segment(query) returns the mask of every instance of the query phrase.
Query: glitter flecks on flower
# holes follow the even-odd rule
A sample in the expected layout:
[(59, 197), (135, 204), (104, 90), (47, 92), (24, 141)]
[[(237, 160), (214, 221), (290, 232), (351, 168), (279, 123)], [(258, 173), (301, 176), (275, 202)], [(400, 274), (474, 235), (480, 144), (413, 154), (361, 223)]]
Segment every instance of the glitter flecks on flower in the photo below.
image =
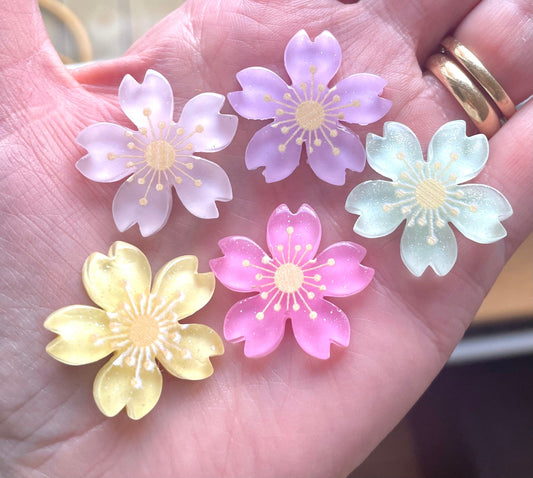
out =
[(330, 32), (324, 31), (312, 41), (305, 31), (301, 29), (289, 42), (285, 51), (285, 66), (293, 84), (289, 85), (272, 71), (261, 67), (246, 68), (236, 75), (243, 91), (228, 93), (228, 99), (235, 110), (243, 117), (256, 120), (273, 119), (275, 120), (255, 133), (246, 150), (245, 159), (248, 169), (265, 168), (263, 174), (267, 182), (279, 181), (289, 176), (298, 165), (302, 146), (306, 147), (308, 163), (319, 178), (334, 185), (345, 184), (345, 170), (362, 171), (365, 163), (365, 151), (358, 137), (339, 121), (364, 125), (377, 121), (389, 111), (392, 102), (379, 96), (387, 82), (378, 76), (364, 73), (352, 75), (342, 80), (332, 87), (328, 86), (341, 64), (341, 51), (339, 43)]
[(225, 256), (210, 261), (211, 267), (218, 279), (229, 289), (241, 292), (255, 292), (255, 294), (236, 303), (227, 313), (224, 325), (225, 338), (232, 342), (245, 341), (244, 354), (249, 357), (259, 357), (271, 353), (280, 343), (284, 335), (286, 319), (290, 318), (296, 340), (305, 352), (320, 359), (330, 358), (330, 343), (345, 347), (349, 344), (350, 324), (346, 315), (340, 308), (323, 298), (350, 296), (364, 289), (372, 279), (374, 270), (359, 264), (366, 253), (365, 248), (350, 242), (341, 242), (332, 245), (316, 256), (321, 238), (321, 223), (314, 210), (307, 205), (303, 205), (295, 215), (285, 205), (281, 205), (272, 213), (267, 226), (267, 241), (270, 255), (249, 238), (238, 236), (227, 237), (218, 243)]
[(89, 296), (100, 308), (82, 305), (74, 305), (57, 310), (46, 319), (44, 326), (59, 336), (47, 345), (47, 352), (57, 360), (72, 365), (82, 365), (97, 361), (112, 353), (112, 357), (99, 371), (94, 381), (93, 394), (98, 407), (105, 416), (114, 416), (125, 407), (130, 418), (139, 419), (151, 411), (159, 399), (162, 388), (162, 376), (156, 360), (171, 374), (182, 379), (197, 380), (206, 378), (214, 372), (209, 357), (223, 354), (224, 348), (220, 337), (208, 326), (197, 324), (180, 324), (181, 320), (201, 309), (211, 298), (215, 285), (214, 273), (197, 273), (198, 260), (195, 256), (178, 257), (164, 266), (155, 277), (152, 286), (150, 265), (142, 252), (134, 246), (118, 241), (109, 250), (109, 256), (94, 252), (86, 261), (82, 275), (84, 286)]
[(194, 216), (206, 219), (215, 218), (219, 215), (215, 202), (232, 200), (232, 190), (228, 176), (219, 165), (193, 154), (197, 152), (215, 152), (224, 149), (233, 139), (237, 126), (237, 116), (218, 113), (224, 102), (224, 96), (213, 93), (203, 93), (194, 97), (185, 104), (178, 122), (173, 121), (174, 109), (173, 92), (167, 80), (159, 72), (148, 70), (142, 83), (138, 84), (132, 76), (126, 75), (121, 83), (118, 94), (121, 108), (139, 130), (135, 131), (110, 123), (97, 123), (85, 128), (79, 135), (76, 141), (89, 152), (76, 165), (80, 172), (90, 179), (99, 182), (113, 182), (129, 176), (119, 189), (113, 202), (113, 216), (118, 229), (122, 232), (138, 222), (142, 236), (149, 236), (160, 230), (167, 222), (172, 207), (172, 187), (184, 205)]
[(367, 153), (369, 165), (376, 171), (393, 181), (378, 180), (364, 182), (353, 189), (346, 202), (347, 211), (360, 215), (354, 226), (354, 232), (366, 237), (382, 237), (394, 231), (405, 218), (406, 224), (401, 240), (400, 249), (403, 262), (414, 275), (420, 276), (429, 265), (440, 276), (447, 275), (457, 260), (457, 241), (448, 223), (452, 223), (460, 232), (473, 241), (484, 244), (495, 242), (506, 236), (506, 231), (500, 222), (512, 215), (512, 208), (504, 196), (494, 188), (480, 184), (461, 184), (477, 176), (488, 160), (488, 140), (484, 135), (466, 136), (464, 120), (457, 120), (445, 124), (434, 135), (429, 145), (427, 162), (424, 159), (420, 145), (414, 133), (405, 125), (394, 122), (386, 122), (384, 129), (384, 138), (369, 133), (367, 140)]

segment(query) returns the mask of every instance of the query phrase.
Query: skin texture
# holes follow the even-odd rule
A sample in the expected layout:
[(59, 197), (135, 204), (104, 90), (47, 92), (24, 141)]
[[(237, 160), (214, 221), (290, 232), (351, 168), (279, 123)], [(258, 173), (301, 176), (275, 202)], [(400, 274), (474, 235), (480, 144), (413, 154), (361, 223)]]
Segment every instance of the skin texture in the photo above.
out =
[[(478, 245), (457, 234), (459, 253), (457, 264), (448, 276), (439, 279), (431, 271), (416, 279), (402, 264), (399, 252), (400, 229), (388, 237), (372, 240), (356, 237), (351, 228), (356, 218), (343, 210), (345, 198), (356, 183), (378, 177), (367, 168), (363, 173), (348, 173), (346, 186), (335, 187), (317, 180), (308, 166), (301, 165), (289, 179), (268, 186), (260, 172), (245, 170), (244, 147), (262, 122), (240, 120), (237, 136), (228, 150), (207, 156), (225, 168), (234, 187), (234, 201), (219, 204), (220, 220), (206, 221), (190, 216), (176, 200), (167, 226), (154, 237), (143, 239), (136, 228), (120, 235), (113, 224), (110, 205), (118, 185), (90, 183), (73, 166), (85, 152), (73, 142), (82, 127), (105, 120), (131, 127), (118, 106), (116, 94), (121, 78), (128, 72), (140, 81), (148, 67), (163, 73), (174, 87), (177, 112), (191, 96), (206, 91), (225, 93), (238, 89), (235, 74), (244, 67), (260, 65), (284, 75), (282, 50), (294, 33), (304, 26), (312, 38), (327, 28), (338, 38), (344, 53), (338, 79), (357, 72), (373, 72), (389, 80), (383, 95), (394, 102), (386, 119), (406, 123), (418, 136), (425, 151), (432, 134), (446, 121), (467, 117), (445, 88), (421, 66), (448, 31), (476, 52), (517, 104), (533, 93), (533, 56), (525, 54), (533, 39), (532, 5), (529, 0), (367, 1), (345, 5), (334, 0), (189, 1), (140, 39), (124, 57), (71, 72), (65, 71), (45, 33), (36, 2), (25, 0), (0, 0), (0, 126), (1, 289), (0, 436), (0, 475), (21, 477), (268, 476), (344, 476), (357, 466), (413, 405), (445, 363), (507, 259), (533, 228), (531, 216), (533, 104), (526, 105), (491, 139), (488, 167), (474, 180), (502, 191), (514, 208), (514, 215), (504, 223), (509, 237), (492, 245)], [(111, 243), (119, 239), (135, 244), (147, 254), (154, 271), (179, 254), (199, 255), (199, 272), (208, 271), (208, 260), (220, 255), (216, 241), (231, 234), (246, 235), (264, 247), (265, 221), (277, 205), (286, 202), (293, 211), (307, 201), (320, 215), (324, 231), (321, 249), (340, 240), (354, 240), (369, 250), (363, 263), (376, 269), (375, 281), (358, 296), (334, 300), (349, 316), (353, 332), (348, 349), (333, 348), (330, 361), (319, 361), (302, 353), (289, 332), (276, 352), (259, 360), (244, 359), (241, 345), (226, 344), (226, 355), (214, 358), (215, 375), (202, 382), (180, 381), (163, 372), (163, 394), (157, 407), (143, 421), (130, 421), (124, 413), (111, 420), (100, 414), (92, 399), (92, 382), (101, 363), (76, 368), (60, 364), (45, 354), (45, 346), (54, 336), (41, 326), (50, 312), (72, 303), (91, 304), (80, 283), (82, 262), (93, 251), (106, 252)], [(212, 301), (193, 318), (194, 323), (205, 323), (221, 334), (224, 314), (239, 297), (218, 284)], [(367, 128), (353, 128), (364, 139), (367, 131), (382, 134), (382, 121)], [(469, 122), (468, 134), (477, 132)]]

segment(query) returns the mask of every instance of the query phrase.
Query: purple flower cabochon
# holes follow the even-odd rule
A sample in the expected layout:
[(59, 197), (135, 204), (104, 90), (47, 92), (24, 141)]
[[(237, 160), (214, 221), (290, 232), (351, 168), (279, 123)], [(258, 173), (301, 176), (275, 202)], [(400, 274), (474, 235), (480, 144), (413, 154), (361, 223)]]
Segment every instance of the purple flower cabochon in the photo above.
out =
[(318, 177), (324, 181), (336, 185), (345, 184), (345, 169), (361, 172), (365, 164), (365, 150), (358, 136), (343, 126), (341, 122), (366, 125), (381, 119), (390, 109), (392, 102), (379, 96), (387, 82), (379, 76), (365, 73), (351, 75), (332, 86), (328, 86), (340, 66), (342, 56), (339, 43), (330, 32), (324, 31), (312, 41), (305, 31), (301, 29), (289, 42), (285, 51), (285, 66), (292, 82), (289, 86), (275, 73), (263, 67), (246, 68), (236, 75), (243, 90), (229, 93), (228, 98), (235, 111), (245, 118), (258, 120), (273, 119), (275, 120), (255, 133), (247, 147), (245, 158), (248, 169), (265, 168), (263, 174), (267, 182), (276, 182), (288, 177), (298, 165), (302, 146), (305, 142), (308, 163)]

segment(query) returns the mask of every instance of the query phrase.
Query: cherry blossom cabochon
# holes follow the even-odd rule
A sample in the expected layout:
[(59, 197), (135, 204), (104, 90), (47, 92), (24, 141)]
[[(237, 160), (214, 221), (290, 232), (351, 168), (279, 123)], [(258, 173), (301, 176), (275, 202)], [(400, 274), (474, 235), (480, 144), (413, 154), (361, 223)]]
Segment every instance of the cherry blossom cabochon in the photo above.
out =
[(47, 352), (57, 360), (70, 365), (82, 365), (98, 361), (112, 353), (113, 355), (97, 374), (93, 388), (94, 399), (101, 412), (107, 416), (115, 416), (125, 407), (130, 418), (140, 419), (155, 407), (162, 391), (162, 376), (156, 360), (173, 376), (190, 380), (201, 380), (214, 373), (209, 357), (223, 354), (224, 348), (220, 337), (208, 326), (197, 324), (180, 324), (181, 320), (188, 317), (203, 307), (211, 298), (215, 285), (213, 273), (197, 273), (198, 262), (196, 256), (181, 256), (167, 263), (157, 274), (152, 282), (151, 268), (144, 254), (134, 246), (123, 242), (115, 242), (107, 254), (93, 253), (85, 262), (82, 275), (84, 287), (90, 297), (98, 307), (74, 305), (57, 310), (46, 319), (44, 327), (58, 335), (46, 348)]
[(457, 243), (453, 232), (448, 223), (452, 224), (469, 239), (486, 245), (506, 237), (506, 231), (500, 222), (512, 215), (512, 209), (506, 198), (494, 188), (480, 184), (461, 184), (477, 176), (486, 164), (489, 146), (487, 138), (482, 134), (466, 137), (464, 120), (447, 122), (435, 133), (429, 145), (427, 161), (424, 160), (420, 145), (414, 133), (405, 125), (394, 122), (385, 122), (383, 138), (372, 134), (367, 135), (367, 157), (371, 168), (393, 181), (376, 180), (364, 182), (353, 189), (346, 201), (346, 211), (360, 215), (354, 226), (354, 231), (362, 236), (374, 238), (387, 235), (396, 229), (402, 221), (406, 219), (406, 225), (402, 235), (400, 247), (403, 262), (414, 275), (420, 276), (429, 265), (440, 276), (447, 275), (457, 260)]
[(238, 120), (234, 115), (219, 114), (225, 97), (215, 93), (201, 93), (187, 102), (177, 123), (173, 121), (174, 108), (173, 93), (169, 83), (159, 72), (148, 70), (142, 83), (138, 83), (132, 76), (126, 75), (120, 85), (118, 95), (121, 108), (138, 129), (132, 130), (112, 123), (97, 123), (86, 128), (78, 135), (77, 142), (87, 150), (88, 154), (79, 160), (75, 166), (89, 179), (99, 182), (113, 182), (128, 177), (118, 190), (113, 202), (113, 216), (117, 227), (121, 232), (138, 223), (142, 236), (149, 236), (160, 230), (167, 222), (172, 207), (172, 187), (176, 190), (178, 196), (187, 210), (197, 217), (208, 219), (219, 216), (215, 201), (228, 201), (232, 199), (232, 190), (228, 176), (219, 165), (193, 154), (197, 152), (217, 152), (228, 146), (235, 134)]
[(227, 313), (224, 324), (225, 338), (232, 342), (245, 341), (244, 352), (247, 357), (260, 357), (271, 353), (280, 343), (284, 335), (286, 319), (290, 318), (296, 340), (304, 351), (317, 358), (326, 359), (330, 357), (330, 343), (345, 347), (350, 343), (350, 324), (346, 315), (340, 308), (328, 301), (324, 297), (343, 297), (352, 295), (364, 289), (372, 279), (374, 270), (359, 264), (367, 252), (364, 248), (352, 242), (340, 242), (330, 246), (317, 255), (321, 237), (321, 223), (315, 211), (304, 203), (295, 215), (284, 205), (279, 206), (270, 217), (267, 227), (267, 243), (270, 255), (248, 237), (232, 236), (223, 239), (218, 243), (225, 256), (210, 260), (210, 265), (217, 278), (229, 289), (240, 292), (255, 292), (255, 294), (236, 303)]
[(312, 41), (305, 31), (301, 29), (289, 42), (285, 51), (285, 66), (291, 80), (290, 86), (275, 73), (263, 67), (251, 67), (240, 71), (236, 76), (243, 90), (229, 93), (228, 98), (235, 111), (245, 118), (259, 120), (271, 119), (275, 120), (255, 133), (246, 149), (245, 159), (248, 169), (264, 167), (263, 174), (267, 182), (276, 182), (288, 177), (298, 165), (302, 146), (305, 142), (308, 163), (318, 177), (324, 181), (336, 185), (345, 184), (345, 169), (361, 172), (365, 163), (365, 151), (358, 136), (342, 125), (340, 121), (365, 125), (375, 122), (384, 116), (390, 109), (392, 102), (379, 96), (386, 84), (385, 80), (376, 75), (363, 73), (350, 76), (342, 80), (332, 87), (328, 86), (340, 66), (341, 60), (340, 44), (330, 32), (324, 31)]

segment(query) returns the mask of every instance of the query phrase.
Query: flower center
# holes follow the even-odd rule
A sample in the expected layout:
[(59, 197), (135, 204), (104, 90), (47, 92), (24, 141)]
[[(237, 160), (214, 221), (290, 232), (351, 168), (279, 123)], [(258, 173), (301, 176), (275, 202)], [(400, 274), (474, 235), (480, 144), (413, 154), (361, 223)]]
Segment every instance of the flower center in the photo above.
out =
[(302, 285), (304, 281), (304, 274), (301, 268), (292, 263), (287, 263), (281, 265), (275, 272), (274, 281), (277, 288), (284, 293), (292, 293), (297, 291)]
[(318, 101), (308, 100), (310, 101), (305, 101), (299, 104), (296, 110), (295, 116), (298, 124), (302, 129), (312, 131), (318, 129), (323, 124), (325, 117), (325, 111), (323, 106)]
[(149, 346), (157, 339), (159, 332), (159, 326), (155, 318), (150, 315), (140, 315), (135, 318), (129, 329), (129, 338), (132, 344), (136, 347), (145, 347)]
[(176, 155), (175, 150), (172, 144), (163, 140), (157, 140), (151, 142), (146, 148), (144, 155), (146, 161), (152, 169), (162, 171), (170, 168), (174, 165)]
[(437, 209), (444, 203), (446, 196), (446, 191), (443, 185), (435, 179), (426, 179), (418, 184), (415, 191), (415, 196), (416, 200), (420, 206), (426, 209)]

